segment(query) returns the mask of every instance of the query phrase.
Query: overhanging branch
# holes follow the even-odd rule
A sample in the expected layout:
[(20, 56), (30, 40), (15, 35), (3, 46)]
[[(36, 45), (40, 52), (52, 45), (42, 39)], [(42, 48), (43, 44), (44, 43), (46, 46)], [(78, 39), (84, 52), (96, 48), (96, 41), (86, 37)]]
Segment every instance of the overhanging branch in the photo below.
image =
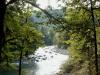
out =
[(65, 20), (61, 21), (63, 20), (59, 20), (53, 16), (45, 10), (41, 8), (37, 5), (34, 3), (27, 0), (25, 2), (30, 4), (35, 7), (39, 9), (46, 14), (48, 18), (52, 19), (61, 24), (62, 24), (64, 23), (62, 22), (67, 23)]
[(11, 0), (5, 5), (7, 6), (16, 2), (20, 0)]

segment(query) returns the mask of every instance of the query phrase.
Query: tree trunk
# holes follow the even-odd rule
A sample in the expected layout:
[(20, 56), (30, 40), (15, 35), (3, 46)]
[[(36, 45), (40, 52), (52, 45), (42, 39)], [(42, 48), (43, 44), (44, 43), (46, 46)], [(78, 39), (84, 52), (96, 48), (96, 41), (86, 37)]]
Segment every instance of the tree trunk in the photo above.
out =
[(97, 44), (96, 33), (96, 29), (94, 16), (93, 8), (93, 4), (92, 0), (90, 0), (91, 6), (91, 13), (93, 25), (94, 36), (94, 40), (95, 52), (95, 61), (96, 71), (96, 75), (98, 75), (98, 61), (97, 48)]
[(22, 51), (21, 49), (20, 57), (19, 61), (20, 59), (19, 66), (19, 75), (21, 75), (21, 65), (22, 55)]
[(2, 49), (4, 44), (5, 38), (4, 25), (4, 20), (6, 9), (6, 3), (5, 5), (6, 1), (7, 0), (0, 0), (0, 64), (2, 61)]
[(91, 68), (91, 57), (89, 48), (88, 47), (87, 56), (88, 54), (88, 59), (89, 63), (88, 63), (89, 75), (92, 75), (91, 71), (92, 73)]

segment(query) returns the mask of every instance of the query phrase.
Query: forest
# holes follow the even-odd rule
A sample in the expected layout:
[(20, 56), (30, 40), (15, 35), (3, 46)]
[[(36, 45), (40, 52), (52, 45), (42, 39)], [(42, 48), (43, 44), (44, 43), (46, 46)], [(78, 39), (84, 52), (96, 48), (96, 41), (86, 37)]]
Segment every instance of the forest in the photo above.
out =
[[(53, 59), (52, 53), (55, 52), (55, 55), (57, 55), (56, 51), (57, 52), (63, 54), (67, 53), (68, 57), (68, 59), (64, 61), (63, 62), (60, 67), (60, 71), (58, 73), (54, 74), (55, 73), (49, 74), (34, 74), (36, 73), (29, 74), (30, 72), (27, 74), (30, 75), (100, 75), (100, 1), (98, 0), (0, 0), (0, 75), (25, 75), (25, 73), (23, 70), (24, 60), (26, 60), (29, 62), (28, 66), (30, 65), (30, 59), (32, 63), (37, 61), (38, 62), (40, 61), (39, 60), (35, 60), (39, 57), (40, 60), (40, 57), (45, 61), (46, 61), (47, 57), (43, 57), (40, 55), (36, 57), (35, 55), (37, 50), (40, 49), (44, 50), (46, 54), (47, 53), (44, 49), (51, 49), (50, 54), (49, 56)], [(43, 68), (47, 69), (45, 62), (44, 64)], [(36, 70), (34, 67), (34, 63), (31, 67), (32, 69)], [(58, 59), (59, 58), (54, 58), (56, 64), (56, 59)], [(5, 74), (6, 72), (10, 72), (9, 74)], [(55, 51), (51, 52), (54, 48)], [(57, 57), (60, 57), (59, 53)], [(24, 65), (24, 69), (26, 68)]]

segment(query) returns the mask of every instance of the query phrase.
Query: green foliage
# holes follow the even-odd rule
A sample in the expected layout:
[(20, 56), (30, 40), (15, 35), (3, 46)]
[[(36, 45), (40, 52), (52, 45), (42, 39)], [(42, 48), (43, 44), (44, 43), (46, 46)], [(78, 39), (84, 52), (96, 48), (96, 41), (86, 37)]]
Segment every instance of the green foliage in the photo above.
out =
[(56, 32), (54, 38), (54, 44), (55, 44), (60, 48), (65, 48), (65, 41), (66, 35), (65, 37), (66, 32), (64, 31), (62, 32)]
[(81, 60), (83, 56), (82, 55), (82, 49), (85, 42), (85, 40), (79, 35), (81, 34), (73, 33), (74, 34), (70, 35), (70, 40), (69, 40), (65, 43), (70, 44), (69, 52), (70, 51), (69, 53), (72, 53), (70, 54), (72, 59), (75, 59), (72, 61), (76, 62), (74, 61)]
[[(95, 73), (95, 63), (94, 65), (95, 59), (95, 55), (94, 42), (94, 38), (93, 25), (91, 20), (91, 16), (90, 9), (86, 8), (88, 7), (82, 6), (85, 4), (79, 1), (81, 0), (72, 0), (71, 6), (69, 2), (69, 6), (65, 9), (67, 9), (67, 13), (66, 13), (67, 15), (65, 17), (68, 23), (69, 24), (66, 24), (67, 29), (66, 29), (68, 32), (68, 34), (65, 34), (70, 38), (66, 40), (65, 39), (65, 43), (69, 44), (68, 50), (69, 52), (69, 58), (70, 58), (69, 62), (70, 62), (68, 65), (67, 61), (65, 65), (67, 66), (64, 68), (68, 70), (66, 71), (65, 72), (65, 73), (69, 71), (69, 69), (72, 70), (69, 72), (73, 75), (95, 75), (96, 71)], [(100, 12), (97, 10), (94, 11), (95, 19), (96, 29), (97, 34), (98, 50), (98, 56), (100, 56), (99, 53), (100, 52), (99, 47), (99, 36), (100, 32), (99, 31), (99, 27), (97, 27), (99, 24), (100, 15), (99, 14)], [(69, 65), (74, 66), (71, 69), (70, 68)], [(84, 0), (85, 3), (86, 0)]]
[[(15, 3), (8, 6), (6, 11), (5, 20), (5, 44), (3, 50), (2, 56), (4, 60), (3, 61), (3, 62), (7, 62), (7, 65), (10, 61), (11, 62), (15, 60), (18, 60), (20, 56), (20, 51), (23, 50), (23, 56), (26, 56), (30, 54), (34, 54), (35, 50), (43, 44), (43, 40), (42, 42), (43, 37), (42, 33), (37, 30), (33, 24), (30, 18), (32, 14), (32, 10), (31, 6), (26, 3), (22, 1), (18, 1), (20, 2), (15, 2)], [(24, 4), (27, 4), (27, 6), (24, 6)]]
[(100, 54), (100, 27), (98, 27), (96, 29), (97, 35), (97, 39), (98, 51), (99, 56)]

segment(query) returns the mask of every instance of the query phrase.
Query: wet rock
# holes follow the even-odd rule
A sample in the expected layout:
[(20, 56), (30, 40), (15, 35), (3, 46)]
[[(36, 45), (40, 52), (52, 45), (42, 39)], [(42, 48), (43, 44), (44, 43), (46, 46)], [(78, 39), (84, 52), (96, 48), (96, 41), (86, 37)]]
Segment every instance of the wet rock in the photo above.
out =
[(42, 55), (45, 57), (47, 55)]
[(56, 53), (55, 55), (57, 55)]
[(42, 55), (37, 56), (40, 57), (42, 57)]
[(51, 58), (55, 57), (53, 56), (52, 54)]
[(48, 59), (47, 58), (46, 56), (45, 58), (41, 58), (44, 60)]
[(45, 51), (46, 54), (48, 51)]
[(39, 62), (39, 60), (34, 60), (37, 62)]
[(51, 54), (53, 52), (48, 52)]

